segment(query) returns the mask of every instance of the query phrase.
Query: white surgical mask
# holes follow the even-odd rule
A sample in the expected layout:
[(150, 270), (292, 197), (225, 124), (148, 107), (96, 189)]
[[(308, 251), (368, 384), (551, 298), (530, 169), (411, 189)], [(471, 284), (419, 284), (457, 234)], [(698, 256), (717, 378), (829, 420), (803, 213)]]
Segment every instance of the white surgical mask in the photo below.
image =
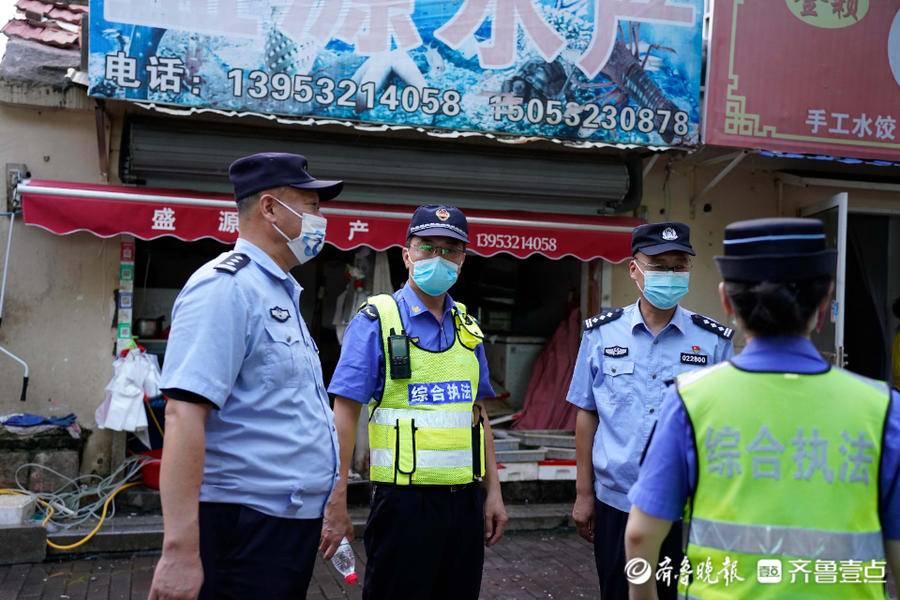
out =
[(324, 244), (327, 222), (325, 218), (307, 213), (299, 213), (288, 206), (283, 202), (277, 199), (278, 203), (302, 220), (301, 232), (297, 237), (292, 239), (273, 223), (275, 230), (285, 238), (288, 246), (300, 264), (304, 264), (319, 254)]

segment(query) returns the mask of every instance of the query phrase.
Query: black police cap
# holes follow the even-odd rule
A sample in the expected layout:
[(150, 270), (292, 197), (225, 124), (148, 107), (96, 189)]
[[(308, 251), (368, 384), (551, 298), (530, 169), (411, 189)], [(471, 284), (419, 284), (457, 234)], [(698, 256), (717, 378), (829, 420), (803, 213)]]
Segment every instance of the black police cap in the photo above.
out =
[(690, 229), (688, 225), (678, 222), (664, 222), (640, 225), (632, 231), (632, 256), (639, 251), (649, 256), (653, 256), (667, 252), (683, 252), (693, 256), (695, 253), (690, 243)]
[(316, 191), (322, 201), (331, 200), (339, 194), (343, 187), (343, 181), (325, 180), (318, 180), (309, 175), (307, 159), (303, 155), (284, 153), (260, 153), (238, 159), (229, 167), (229, 176), (234, 188), (235, 199), (240, 200), (262, 191), (287, 186), (298, 189)]
[(828, 247), (828, 241), (822, 222), (816, 219), (786, 218), (769, 218), (735, 222), (725, 228), (724, 255), (714, 257), (723, 280), (742, 282), (785, 282), (805, 280), (834, 276), (837, 262), (837, 251)]
[(443, 205), (425, 205), (416, 209), (410, 222), (407, 234), (407, 240), (413, 236), (422, 237), (448, 237), (469, 244), (467, 219), (462, 211), (456, 207)]

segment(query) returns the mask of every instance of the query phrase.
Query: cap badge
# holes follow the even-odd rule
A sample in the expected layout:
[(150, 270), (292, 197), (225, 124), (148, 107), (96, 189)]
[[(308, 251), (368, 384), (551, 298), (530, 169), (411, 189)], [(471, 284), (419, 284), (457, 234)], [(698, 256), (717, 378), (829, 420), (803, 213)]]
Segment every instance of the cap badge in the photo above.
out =
[(443, 208), (439, 208), (435, 213), (435, 216), (441, 221), (447, 221), (450, 217), (449, 211)]
[(673, 241), (678, 239), (678, 235), (674, 228), (670, 227), (666, 227), (668, 228), (664, 229), (661, 235), (662, 239), (668, 241)]

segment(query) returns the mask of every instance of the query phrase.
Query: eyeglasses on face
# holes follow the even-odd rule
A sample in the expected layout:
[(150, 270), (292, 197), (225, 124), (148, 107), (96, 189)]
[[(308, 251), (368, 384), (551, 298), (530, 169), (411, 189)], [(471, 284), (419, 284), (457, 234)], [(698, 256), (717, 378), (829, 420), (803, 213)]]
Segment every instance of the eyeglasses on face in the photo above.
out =
[(636, 259), (633, 259), (646, 270), (654, 272), (666, 272), (670, 271), (679, 273), (690, 272), (692, 265), (690, 261), (686, 263), (671, 266), (652, 263), (645, 263)]
[(455, 262), (459, 262), (462, 258), (465, 250), (436, 245), (428, 243), (419, 243), (414, 245), (410, 245), (410, 247), (430, 257), (440, 257)]

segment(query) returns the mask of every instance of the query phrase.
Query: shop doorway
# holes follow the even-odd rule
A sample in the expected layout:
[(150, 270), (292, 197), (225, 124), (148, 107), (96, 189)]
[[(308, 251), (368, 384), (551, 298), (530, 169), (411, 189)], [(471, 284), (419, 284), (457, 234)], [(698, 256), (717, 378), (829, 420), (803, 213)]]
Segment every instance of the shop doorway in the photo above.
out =
[(838, 250), (838, 260), (834, 300), (830, 317), (818, 334), (813, 334), (814, 341), (824, 356), (833, 362), (859, 374), (879, 380), (891, 379), (892, 369), (892, 342), (900, 327), (900, 321), (893, 313), (892, 306), (900, 296), (900, 209), (875, 211), (854, 209), (848, 193), (840, 193), (821, 203), (801, 210), (802, 215), (822, 219), (829, 244)]
[(851, 212), (848, 216), (845, 334), (847, 368), (862, 375), (881, 380), (889, 379), (891, 375), (891, 344), (900, 324), (892, 312), (892, 305), (900, 294), (900, 215), (859, 214)]

